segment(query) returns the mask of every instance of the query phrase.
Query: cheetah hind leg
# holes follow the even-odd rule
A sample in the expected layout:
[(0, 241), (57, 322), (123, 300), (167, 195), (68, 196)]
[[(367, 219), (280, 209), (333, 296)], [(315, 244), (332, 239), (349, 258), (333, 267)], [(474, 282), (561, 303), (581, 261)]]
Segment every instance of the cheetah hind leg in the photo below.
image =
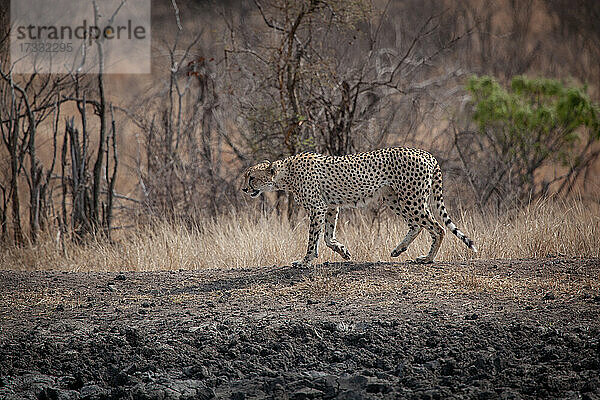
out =
[(384, 203), (399, 216), (401, 216), (409, 224), (409, 230), (403, 240), (395, 247), (391, 253), (391, 257), (397, 257), (406, 251), (408, 247), (420, 232), (422, 228), (412, 222), (411, 214), (402, 200), (401, 200), (399, 195), (390, 187), (387, 187), (382, 190), (382, 198)]
[(394, 257), (398, 257), (402, 253), (406, 251), (408, 247), (421, 231), (423, 229), (419, 226), (415, 225), (409, 225), (409, 230), (405, 237), (399, 245), (392, 251), (391, 256)]
[(445, 231), (443, 227), (434, 219), (428, 207), (427, 203), (424, 203), (422, 207), (422, 213), (426, 216), (422, 221), (423, 226), (430, 234), (432, 241), (430, 250), (427, 255), (418, 257), (415, 261), (416, 263), (429, 264), (433, 263), (435, 257), (445, 236)]

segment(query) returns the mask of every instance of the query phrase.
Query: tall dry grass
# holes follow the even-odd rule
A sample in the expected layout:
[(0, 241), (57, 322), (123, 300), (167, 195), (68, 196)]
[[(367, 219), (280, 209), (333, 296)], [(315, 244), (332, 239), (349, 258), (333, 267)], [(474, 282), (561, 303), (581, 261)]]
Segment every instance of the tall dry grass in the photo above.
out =
[[(156, 223), (125, 232), (112, 244), (93, 240), (83, 245), (67, 242), (64, 246), (48, 233), (37, 244), (19, 248), (6, 248), (0, 251), (0, 269), (25, 270), (107, 271), (122, 270), (137, 270), (141, 271), (218, 268), (244, 268), (261, 265), (288, 264), (304, 255), (307, 237), (307, 220), (302, 220), (294, 227), (274, 216), (269, 217), (238, 213), (207, 221), (199, 227), (192, 229), (173, 223)], [(479, 250), (476, 254), (467, 249), (461, 241), (448, 232), (438, 255), (437, 260), (460, 261), (475, 258), (536, 258), (554, 255), (600, 257), (600, 204), (575, 201), (542, 200), (501, 216), (451, 211), (451, 215), (461, 230), (474, 240)], [(427, 252), (430, 244), (429, 235), (424, 231), (399, 259), (392, 259), (389, 254), (406, 233), (407, 227), (403, 221), (386, 213), (373, 223), (365, 214), (356, 213), (351, 217), (342, 212), (337, 235), (339, 240), (347, 245), (355, 261), (374, 261), (409, 260)], [(340, 257), (328, 249), (321, 239), (319, 262), (340, 261)]]

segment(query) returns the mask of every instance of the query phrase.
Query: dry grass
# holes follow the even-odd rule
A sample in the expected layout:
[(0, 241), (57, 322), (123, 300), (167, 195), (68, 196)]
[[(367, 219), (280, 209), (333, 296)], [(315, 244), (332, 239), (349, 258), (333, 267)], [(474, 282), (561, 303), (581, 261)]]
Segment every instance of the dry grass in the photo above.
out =
[[(242, 268), (262, 265), (287, 264), (304, 256), (307, 235), (307, 223), (304, 219), (295, 227), (275, 217), (262, 217), (241, 214), (221, 217), (208, 221), (196, 230), (175, 224), (155, 224), (122, 233), (116, 244), (107, 244), (100, 241), (92, 241), (84, 245), (67, 244), (65, 249), (49, 234), (42, 238), (37, 245), (20, 248), (6, 248), (0, 252), (0, 269), (25, 270), (107, 271), (116, 270), (136, 270), (140, 271), (218, 268)], [(600, 257), (600, 207), (599, 203), (567, 202), (543, 200), (498, 218), (472, 213), (451, 213), (459, 228), (474, 240), (480, 251), (476, 254), (471, 252), (449, 231), (438, 255), (439, 261), (459, 261), (474, 258), (536, 258), (556, 255)], [(406, 232), (405, 222), (386, 213), (378, 222), (373, 223), (365, 216), (341, 218), (338, 228), (338, 239), (347, 245), (356, 261), (391, 261), (389, 254)], [(430, 242), (429, 234), (423, 232), (399, 260), (412, 259), (427, 252)], [(329, 250), (321, 241), (321, 254), (317, 262), (340, 261), (340, 257)], [(478, 282), (463, 282), (474, 285)]]

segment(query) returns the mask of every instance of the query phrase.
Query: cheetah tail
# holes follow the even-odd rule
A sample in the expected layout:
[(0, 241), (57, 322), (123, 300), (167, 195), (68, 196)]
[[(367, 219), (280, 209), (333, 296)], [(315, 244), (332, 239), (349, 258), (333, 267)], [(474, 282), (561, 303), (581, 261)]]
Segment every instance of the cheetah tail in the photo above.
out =
[(476, 253), (477, 249), (474, 244), (473, 240), (469, 238), (461, 231), (457, 227), (452, 221), (449, 216), (444, 204), (442, 190), (442, 174), (439, 165), (436, 165), (433, 175), (433, 195), (436, 211), (437, 209), (438, 216), (451, 231), (454, 234), (466, 244), (466, 246)]

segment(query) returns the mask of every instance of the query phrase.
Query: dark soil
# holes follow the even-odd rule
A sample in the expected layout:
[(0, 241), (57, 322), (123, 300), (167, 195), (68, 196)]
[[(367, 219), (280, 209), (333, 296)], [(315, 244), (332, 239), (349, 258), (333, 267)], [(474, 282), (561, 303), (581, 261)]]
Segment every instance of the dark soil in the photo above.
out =
[(26, 272), (0, 271), (0, 399), (252, 399), (257, 398), (322, 399), (407, 398), (430, 399), (463, 398), (492, 399), (546, 398), (600, 399), (600, 260), (594, 259), (551, 258), (540, 260), (473, 261), (466, 263), (441, 263), (430, 266), (386, 263), (335, 263), (312, 269), (269, 267), (230, 270), (218, 269), (198, 271), (98, 273)]

